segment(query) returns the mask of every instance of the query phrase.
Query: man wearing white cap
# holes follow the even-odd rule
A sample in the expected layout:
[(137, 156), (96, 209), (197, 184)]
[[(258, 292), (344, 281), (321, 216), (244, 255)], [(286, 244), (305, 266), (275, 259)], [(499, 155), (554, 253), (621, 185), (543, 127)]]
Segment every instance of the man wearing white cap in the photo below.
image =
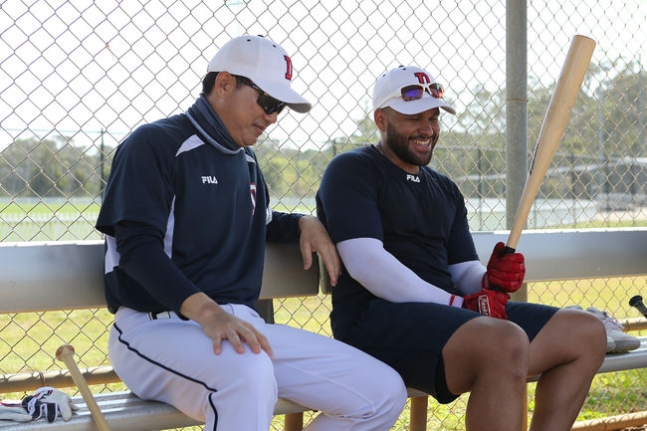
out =
[(105, 286), (108, 308), (116, 316), (109, 340), (109, 357), (118, 375), (139, 397), (166, 402), (205, 424), (205, 431), (266, 431), (270, 426), (277, 397), (282, 397), (321, 412), (306, 428), (311, 431), (352, 430), (389, 430), (406, 402), (406, 388), (396, 371), (363, 352), (334, 339), (283, 325), (265, 324), (254, 308), (260, 294), (265, 241), (300, 243), (306, 270), (312, 265), (312, 253), (318, 251), (334, 283), (340, 271), (339, 257), (322, 224), (314, 217), (271, 211), (268, 189), (251, 147), (286, 106), (298, 112), (310, 111), (310, 103), (290, 88), (294, 70), (285, 49), (261, 36), (241, 36), (224, 45), (209, 64), (200, 97), (187, 112), (137, 128), (117, 149), (96, 228), (106, 235)]
[(569, 431), (584, 401), (592, 379), (604, 359), (607, 344), (604, 326), (592, 314), (534, 304), (508, 302), (509, 294), (520, 288), (525, 274), (524, 255), (504, 252), (504, 243), (497, 243), (486, 267), (480, 263), (469, 229), (466, 206), (461, 192), (452, 180), (428, 167), (440, 132), (440, 109), (455, 115), (455, 110), (443, 100), (444, 89), (429, 72), (414, 66), (400, 66), (380, 76), (373, 90), (374, 120), (382, 137), (379, 143), (340, 154), (328, 166), (317, 195), (318, 212), (337, 247), (345, 269), (333, 291), (332, 327), (334, 336), (371, 354), (399, 371), (407, 385), (432, 394), (440, 403), (449, 403), (463, 393), (470, 392), (466, 416), (466, 430), (518, 431), (522, 429), (524, 388), (527, 375), (539, 375), (531, 431)]

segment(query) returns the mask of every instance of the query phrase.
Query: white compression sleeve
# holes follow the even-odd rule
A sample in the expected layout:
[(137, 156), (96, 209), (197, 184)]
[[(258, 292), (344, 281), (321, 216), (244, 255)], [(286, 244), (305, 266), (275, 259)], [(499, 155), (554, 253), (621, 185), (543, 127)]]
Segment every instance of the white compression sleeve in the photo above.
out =
[(372, 293), (378, 297), (393, 302), (430, 302), (454, 306), (460, 308), (463, 301), (461, 297), (455, 296), (423, 280), (384, 249), (381, 241), (373, 238), (358, 238), (339, 242), (337, 248), (340, 256), (350, 275)]
[(448, 266), (449, 271), (456, 287), (463, 295), (467, 295), (479, 292), (482, 288), (482, 279), (487, 269), (477, 260), (464, 262)]

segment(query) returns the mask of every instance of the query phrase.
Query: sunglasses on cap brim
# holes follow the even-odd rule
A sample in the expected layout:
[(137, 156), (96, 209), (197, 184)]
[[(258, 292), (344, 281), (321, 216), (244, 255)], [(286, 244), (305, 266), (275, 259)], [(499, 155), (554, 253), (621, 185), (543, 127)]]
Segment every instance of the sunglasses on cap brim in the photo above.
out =
[(404, 102), (413, 101), (421, 99), (426, 90), (431, 97), (438, 99), (443, 99), (444, 95), (444, 87), (439, 83), (431, 83), (429, 84), (414, 84), (405, 86), (395, 91), (386, 98), (379, 106), (382, 106), (391, 99), (401, 97)]

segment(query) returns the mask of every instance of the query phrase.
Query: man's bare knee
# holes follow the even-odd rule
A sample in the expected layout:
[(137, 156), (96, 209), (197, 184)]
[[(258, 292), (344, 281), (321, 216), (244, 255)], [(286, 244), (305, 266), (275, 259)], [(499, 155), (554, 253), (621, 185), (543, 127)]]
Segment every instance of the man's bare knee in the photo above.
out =
[(596, 371), (603, 361), (606, 350), (606, 331), (601, 321), (590, 313), (582, 311), (565, 309), (557, 312), (553, 317), (539, 333), (531, 345), (531, 373), (539, 373), (558, 365), (580, 360), (581, 365), (590, 364), (586, 366)]
[(450, 339), (443, 350), (447, 381), (450, 388), (464, 392), (471, 390), (476, 381), (486, 376), (498, 376), (502, 379), (511, 379), (525, 382), (528, 366), (529, 341), (524, 331), (516, 325), (508, 321), (488, 318), (478, 318), (470, 321), (459, 328)]

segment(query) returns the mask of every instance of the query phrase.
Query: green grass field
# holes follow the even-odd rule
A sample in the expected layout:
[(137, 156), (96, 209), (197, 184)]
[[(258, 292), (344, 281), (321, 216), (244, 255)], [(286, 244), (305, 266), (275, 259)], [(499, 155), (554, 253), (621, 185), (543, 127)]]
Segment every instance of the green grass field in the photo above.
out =
[(98, 213), (100, 207), (100, 203), (88, 200), (58, 201), (33, 201), (29, 200), (19, 201), (4, 201), (0, 200), (0, 214), (35, 215), (39, 215), (62, 213), (79, 213), (80, 215)]

